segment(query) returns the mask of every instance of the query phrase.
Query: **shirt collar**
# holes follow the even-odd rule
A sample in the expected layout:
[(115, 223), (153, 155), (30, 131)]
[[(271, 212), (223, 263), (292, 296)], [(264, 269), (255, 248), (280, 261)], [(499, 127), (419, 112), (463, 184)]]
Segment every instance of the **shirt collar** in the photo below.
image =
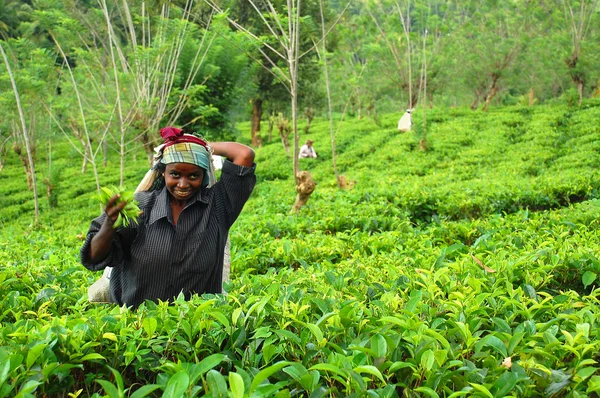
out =
[[(155, 202), (150, 213), (149, 224), (152, 224), (158, 220), (162, 218), (166, 218), (171, 219), (172, 215), (170, 208), (169, 194), (167, 189), (164, 186), (163, 188), (156, 198)], [(204, 204), (208, 204), (209, 198), (208, 192), (208, 188), (202, 187), (188, 202), (186, 205), (186, 208), (192, 205), (197, 202)]]

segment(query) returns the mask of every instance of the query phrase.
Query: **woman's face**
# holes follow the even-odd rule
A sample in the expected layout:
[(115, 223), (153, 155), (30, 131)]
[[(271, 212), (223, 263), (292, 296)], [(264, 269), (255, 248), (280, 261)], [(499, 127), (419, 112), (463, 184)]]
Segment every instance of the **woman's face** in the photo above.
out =
[(175, 200), (186, 201), (195, 195), (196, 192), (200, 189), (204, 176), (205, 170), (198, 166), (186, 163), (173, 163), (168, 165), (167, 163), (164, 174), (166, 188)]

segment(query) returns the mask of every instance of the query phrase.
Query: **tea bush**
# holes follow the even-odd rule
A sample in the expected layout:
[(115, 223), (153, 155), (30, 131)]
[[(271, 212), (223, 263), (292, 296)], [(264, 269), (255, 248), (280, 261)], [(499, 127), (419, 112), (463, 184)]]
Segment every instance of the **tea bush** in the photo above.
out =
[[(328, 121), (315, 120), (307, 137), (314, 140), (319, 159), (301, 159), (301, 168), (310, 170), (319, 185), (299, 215), (289, 214), (295, 196), (290, 159), (276, 140), (257, 150), (258, 186), (232, 230), (232, 280), (225, 285), (228, 295), (204, 295), (168, 303), (147, 302), (136, 310), (87, 303), (86, 288), (98, 277), (78, 264), (78, 250), (91, 219), (99, 213), (93, 177), (84, 173), (65, 143), (53, 143), (55, 163), (62, 171), (55, 209), (41, 200), (41, 225), (31, 226), (33, 206), (21, 165), (11, 158), (0, 175), (0, 296), (0, 396), (96, 397), (277, 396), (461, 397), (546, 396), (594, 397), (600, 390), (600, 292), (597, 288), (600, 271), (598, 144), (600, 105), (592, 101), (577, 109), (556, 106), (512, 107), (481, 113), (463, 109), (427, 110), (429, 151), (419, 151), (418, 136), (394, 131), (398, 115), (381, 115), (381, 128), (368, 119), (345, 119), (336, 138), (338, 168), (350, 183), (348, 190), (338, 190), (333, 173)], [(135, 187), (147, 167), (142, 155), (127, 168), (127, 187)], [(102, 186), (118, 183), (118, 159), (111, 158), (107, 168), (100, 168)], [(43, 151), (39, 151), (38, 165), (46, 164)]]

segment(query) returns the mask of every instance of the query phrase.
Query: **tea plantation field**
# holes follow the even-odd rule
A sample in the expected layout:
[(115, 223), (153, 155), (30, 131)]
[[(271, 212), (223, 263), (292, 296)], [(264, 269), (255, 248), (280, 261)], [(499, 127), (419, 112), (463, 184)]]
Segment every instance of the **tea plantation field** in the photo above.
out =
[[(383, 116), (379, 127), (372, 120), (345, 118), (336, 139), (338, 168), (350, 183), (345, 191), (337, 188), (333, 171), (328, 121), (318, 119), (300, 140), (313, 139), (320, 158), (301, 160), (301, 169), (310, 170), (317, 183), (316, 191), (298, 215), (289, 214), (295, 196), (291, 160), (276, 139), (257, 150), (258, 185), (232, 231), (232, 281), (226, 285), (228, 296), (210, 295), (167, 303), (146, 303), (136, 310), (87, 302), (87, 287), (98, 277), (77, 262), (82, 236), (99, 211), (92, 172), (81, 174), (81, 157), (58, 137), (50, 149), (38, 141), (39, 190), (44, 194), (50, 154), (53, 173), (60, 173), (53, 209), (42, 196), (40, 226), (32, 227), (33, 205), (22, 168), (13, 154), (0, 174), (0, 397), (190, 397), (195, 396), (236, 397), (597, 397), (600, 392), (600, 222), (600, 100), (575, 108), (556, 106), (500, 108), (484, 113), (461, 109), (427, 110), (428, 151), (419, 150), (422, 126), (412, 133), (398, 134), (395, 129), (399, 114)], [(141, 150), (137, 158), (128, 160), (127, 187), (133, 190), (147, 169)], [(100, 172), (102, 185), (118, 184), (118, 161), (116, 154)], [(417, 123), (426, 115), (416, 112)]]

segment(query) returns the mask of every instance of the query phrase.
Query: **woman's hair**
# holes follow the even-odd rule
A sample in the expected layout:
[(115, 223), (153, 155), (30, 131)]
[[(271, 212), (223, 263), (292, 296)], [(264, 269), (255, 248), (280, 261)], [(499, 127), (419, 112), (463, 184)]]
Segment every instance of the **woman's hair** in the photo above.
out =
[(165, 185), (165, 179), (163, 174), (166, 168), (166, 165), (162, 163), (157, 163), (156, 168), (159, 174), (152, 184), (148, 190), (149, 191), (157, 191), (162, 189)]
[(313, 141), (311, 140), (307, 140), (306, 143), (306, 145), (312, 145), (313, 143)]

